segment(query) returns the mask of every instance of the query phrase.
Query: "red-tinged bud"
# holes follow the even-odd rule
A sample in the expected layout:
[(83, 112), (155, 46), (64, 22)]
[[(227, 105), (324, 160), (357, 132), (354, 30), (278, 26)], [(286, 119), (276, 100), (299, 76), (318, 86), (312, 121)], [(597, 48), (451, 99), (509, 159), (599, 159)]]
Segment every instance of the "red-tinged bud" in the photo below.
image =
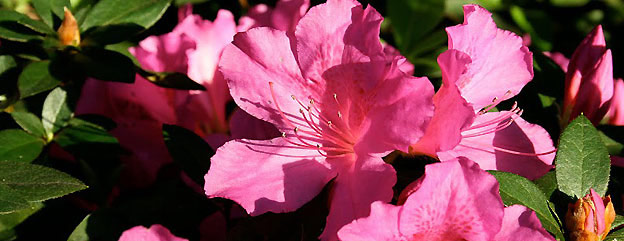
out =
[(562, 124), (565, 126), (570, 121), (582, 113), (595, 125), (599, 123), (608, 111), (611, 99), (613, 95), (613, 71), (611, 51), (607, 49), (601, 25), (599, 25), (582, 41), (573, 54), (568, 67), (566, 75), (564, 99), (562, 117)]
[(592, 189), (591, 189), (589, 194), (579, 200), (575, 203), (569, 205), (565, 220), (566, 227), (570, 235), (570, 241), (600, 241), (605, 239), (615, 218), (615, 213), (613, 205), (609, 196), (602, 198)]
[(76, 46), (80, 44), (80, 34), (78, 25), (76, 20), (70, 10), (65, 7), (64, 10), (64, 19), (61, 25), (58, 30), (59, 38), (62, 45), (71, 45)]

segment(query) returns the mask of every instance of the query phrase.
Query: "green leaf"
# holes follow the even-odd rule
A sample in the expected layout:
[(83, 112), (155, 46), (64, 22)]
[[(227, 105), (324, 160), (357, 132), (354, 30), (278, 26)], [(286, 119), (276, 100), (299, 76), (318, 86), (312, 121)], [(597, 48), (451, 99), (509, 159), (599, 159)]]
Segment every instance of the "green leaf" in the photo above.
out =
[(612, 230), (617, 228), (624, 224), (624, 216), (620, 215), (616, 215), (614, 220), (612, 224), (611, 225), (610, 229)]
[(544, 228), (556, 236), (558, 240), (565, 240), (561, 231), (561, 228), (556, 220), (551, 213), (548, 203), (548, 199), (538, 187), (529, 180), (518, 175), (510, 173), (497, 171), (489, 171), (498, 181), (500, 186), (499, 191), (504, 204), (508, 206), (516, 204), (521, 204), (535, 211), (536, 215), (540, 220)]
[(621, 229), (614, 231), (609, 234), (604, 240), (605, 241), (620, 241), (624, 240), (624, 229)]
[(94, 48), (84, 48), (82, 52), (74, 56), (75, 60), (87, 76), (95, 78), (99, 80), (120, 82), (129, 83), (133, 83), (135, 79), (135, 66), (131, 59), (121, 53), (101, 48)]
[(32, 3), (37, 13), (40, 17), (49, 27), (54, 28), (54, 16), (61, 20), (64, 18), (64, 7), (72, 8), (69, 0), (31, 0)]
[(554, 171), (551, 171), (546, 174), (533, 182), (538, 186), (538, 187), (545, 195), (548, 199), (552, 194), (557, 188), (557, 184), (556, 175)]
[(0, 55), (0, 75), (9, 70), (17, 66), (17, 65), (14, 58), (12, 56), (8, 55)]
[(88, 234), (87, 231), (88, 222), (91, 215), (89, 214), (82, 220), (70, 235), (67, 241), (89, 241), (90, 239)]
[(550, 3), (555, 6), (560, 7), (578, 7), (586, 5), (590, 0), (550, 0)]
[[(8, 185), (0, 184), (0, 214), (6, 214), (11, 213), (28, 208), (30, 206), (27, 200), (22, 197), (18, 192), (11, 189)], [(1, 176), (0, 177), (5, 178)]]
[(108, 132), (106, 128), (93, 122), (88, 121), (84, 116), (78, 116), (73, 118), (68, 122), (68, 126), (61, 131), (55, 138), (55, 140), (61, 147), (66, 148), (86, 143), (109, 144), (118, 144), (117, 139)]
[[(21, 42), (27, 42), (33, 40), (42, 40), (43, 38), (35, 29), (44, 31), (38, 28), (42, 26), (35, 23), (34, 25), (35, 20), (24, 20), (29, 17), (14, 11), (6, 10), (0, 10), (0, 38), (4, 38), (9, 40)], [(47, 27), (45, 24), (41, 23), (42, 24)]]
[(44, 146), (44, 141), (40, 138), (38, 138), (18, 129), (8, 129), (0, 131), (0, 161), (10, 161), (29, 162), (38, 157)]
[(418, 47), (419, 40), (425, 36), (430, 32), (442, 21), (445, 8), (445, 1), (435, 0), (405, 0), (401, 1), (387, 1), (388, 16), (393, 25), (393, 34), (400, 51), (405, 55), (410, 55), (414, 48)]
[[(553, 31), (552, 30), (544, 25), (550, 24), (548, 17), (543, 11), (535, 11), (525, 10), (517, 6), (512, 6), (510, 9), (510, 14), (515, 23), (525, 32), (529, 33), (531, 37), (532, 46), (533, 45), (537, 47), (542, 51), (550, 51), (552, 48), (552, 44), (543, 38), (550, 37), (551, 36), (545, 36)], [(537, 22), (541, 25), (533, 25), (532, 22)]]
[(88, 188), (83, 183), (67, 174), (54, 169), (38, 165), (9, 161), (0, 161), (0, 185), (10, 188), (14, 192), (19, 194), (23, 199), (29, 202), (38, 202), (59, 197)]
[(560, 190), (564, 193), (572, 197), (581, 198), (587, 194), (592, 187), (596, 192), (602, 196), (606, 193), (610, 172), (610, 159), (606, 148), (597, 130), (585, 116), (580, 115), (568, 125), (562, 134), (560, 139), (555, 162), (557, 167), (556, 172), (557, 182)]
[(7, 214), (0, 214), (0, 240), (11, 240), (16, 238), (15, 233), (16, 232), (12, 229), (22, 222), (27, 218), (33, 214), (38, 211), (43, 207), (43, 203), (31, 203), (31, 207)]
[(206, 90), (205, 87), (189, 78), (186, 74), (179, 73), (175, 72), (153, 72), (140, 69), (138, 71), (139, 74), (150, 82), (162, 87), (169, 88), (185, 90)]
[(50, 69), (50, 60), (44, 60), (46, 61), (33, 62), (26, 66), (20, 75), (18, 79), (18, 87), (20, 94), (20, 98), (24, 98), (35, 95), (42, 92), (49, 90), (59, 85), (61, 81), (52, 76), (49, 71)]
[(138, 24), (132, 23), (124, 23), (120, 24), (99, 26), (95, 26), (84, 33), (83, 38), (82, 45), (98, 45), (102, 46), (122, 42), (132, 37), (142, 31), (146, 29)]
[(68, 106), (67, 101), (67, 92), (61, 88), (57, 87), (47, 95), (43, 105), (42, 116), (43, 126), (47, 134), (47, 138), (51, 139), (56, 132), (61, 128), (65, 126), (72, 115), (72, 112)]
[(42, 123), (40, 119), (35, 115), (31, 113), (25, 112), (15, 111), (11, 113), (12, 118), (16, 121), (16, 123), (26, 131), (33, 135), (41, 137), (45, 137), (45, 131)]
[(86, 16), (84, 21), (80, 26), (82, 30), (87, 30), (95, 26), (113, 25), (127, 23), (134, 23), (141, 26), (146, 29), (150, 27), (164, 14), (165, 10), (169, 7), (171, 0), (102, 0), (97, 3)]
[(188, 176), (202, 187), (204, 183), (204, 176), (208, 171), (210, 167), (210, 158), (214, 155), (214, 151), (212, 149), (203, 139), (187, 129), (178, 126), (163, 124), (163, 137), (170, 154), (173, 158), (182, 168), (188, 175)]

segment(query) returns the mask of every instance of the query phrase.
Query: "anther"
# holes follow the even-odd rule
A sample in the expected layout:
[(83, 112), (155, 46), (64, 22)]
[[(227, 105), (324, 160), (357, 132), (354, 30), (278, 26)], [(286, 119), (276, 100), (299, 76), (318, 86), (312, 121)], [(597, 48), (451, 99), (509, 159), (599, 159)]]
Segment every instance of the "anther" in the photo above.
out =
[(283, 138), (284, 137), (285, 139), (286, 135), (286, 132), (282, 132), (281, 134)]

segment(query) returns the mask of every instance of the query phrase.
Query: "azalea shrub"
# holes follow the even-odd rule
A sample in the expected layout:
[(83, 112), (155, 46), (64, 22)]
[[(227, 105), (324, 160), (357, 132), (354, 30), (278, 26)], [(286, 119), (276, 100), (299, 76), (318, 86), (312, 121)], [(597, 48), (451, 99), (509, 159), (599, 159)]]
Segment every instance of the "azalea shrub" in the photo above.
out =
[(0, 128), (0, 240), (163, 240), (415, 240), (524, 241), (528, 240), (591, 241), (624, 239), (624, 84), (623, 78), (624, 2), (577, 0), (524, 1), (352, 0), (217, 0), (2, 0), (0, 4)]

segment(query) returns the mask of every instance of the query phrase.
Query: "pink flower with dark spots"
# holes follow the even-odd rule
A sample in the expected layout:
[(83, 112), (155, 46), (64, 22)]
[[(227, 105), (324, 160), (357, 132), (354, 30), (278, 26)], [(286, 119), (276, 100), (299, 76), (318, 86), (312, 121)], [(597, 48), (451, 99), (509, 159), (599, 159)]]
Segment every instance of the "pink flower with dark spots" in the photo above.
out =
[(380, 158), (395, 149), (407, 151), (409, 145), (421, 137), (433, 111), (432, 101), (433, 87), (426, 78), (416, 78), (406, 74), (398, 66), (406, 61), (400, 56), (386, 54), (379, 38), (380, 25), (383, 19), (379, 13), (370, 6), (365, 9), (354, 0), (330, 0), (326, 3), (312, 8), (299, 22), (292, 36), (283, 31), (269, 28), (255, 28), (235, 36), (233, 43), (224, 50), (219, 68), (227, 80), (232, 97), (241, 109), (258, 118), (274, 124), (282, 133), (281, 137), (262, 141), (241, 139), (228, 142), (218, 150), (211, 160), (212, 167), (205, 177), (205, 192), (210, 197), (222, 197), (236, 201), (253, 216), (268, 212), (289, 212), (297, 209), (317, 195), (329, 181), (335, 178), (330, 193), (330, 212), (321, 240), (336, 240), (336, 233), (339, 228), (357, 218), (367, 216), (373, 201), (390, 201), (396, 177), (394, 169)]
[(425, 166), (425, 175), (404, 190), (401, 199), (405, 202), (401, 206), (397, 206), (378, 201), (372, 204), (370, 216), (358, 219), (345, 226), (339, 231), (338, 235), (341, 240), (366, 240), (375, 241), (386, 240), (390, 241), (399, 240), (458, 241), (462, 240), (473, 241), (516, 241), (526, 240), (539, 241), (554, 240), (550, 234), (543, 229), (539, 220), (533, 211), (523, 206), (517, 205), (504, 207), (499, 194), (499, 185), (494, 177), (481, 169), (478, 165), (466, 158), (460, 158), (445, 162), (432, 164)]
[(449, 39), (449, 50), (437, 57), (441, 69), (443, 85), (434, 97), (435, 113), (427, 129), (425, 136), (411, 146), (410, 152), (424, 154), (439, 158), (442, 161), (453, 160), (457, 157), (464, 156), (476, 161), (483, 169), (512, 172), (533, 179), (541, 176), (551, 169), (555, 153), (552, 141), (548, 133), (540, 126), (528, 123), (519, 117), (522, 111), (516, 105), (510, 111), (489, 112), (501, 102), (515, 96), (533, 77), (532, 53), (522, 43), (522, 39), (513, 33), (497, 28), (488, 11), (476, 5), (465, 5), (464, 9), (465, 15), (463, 24), (447, 28)]

